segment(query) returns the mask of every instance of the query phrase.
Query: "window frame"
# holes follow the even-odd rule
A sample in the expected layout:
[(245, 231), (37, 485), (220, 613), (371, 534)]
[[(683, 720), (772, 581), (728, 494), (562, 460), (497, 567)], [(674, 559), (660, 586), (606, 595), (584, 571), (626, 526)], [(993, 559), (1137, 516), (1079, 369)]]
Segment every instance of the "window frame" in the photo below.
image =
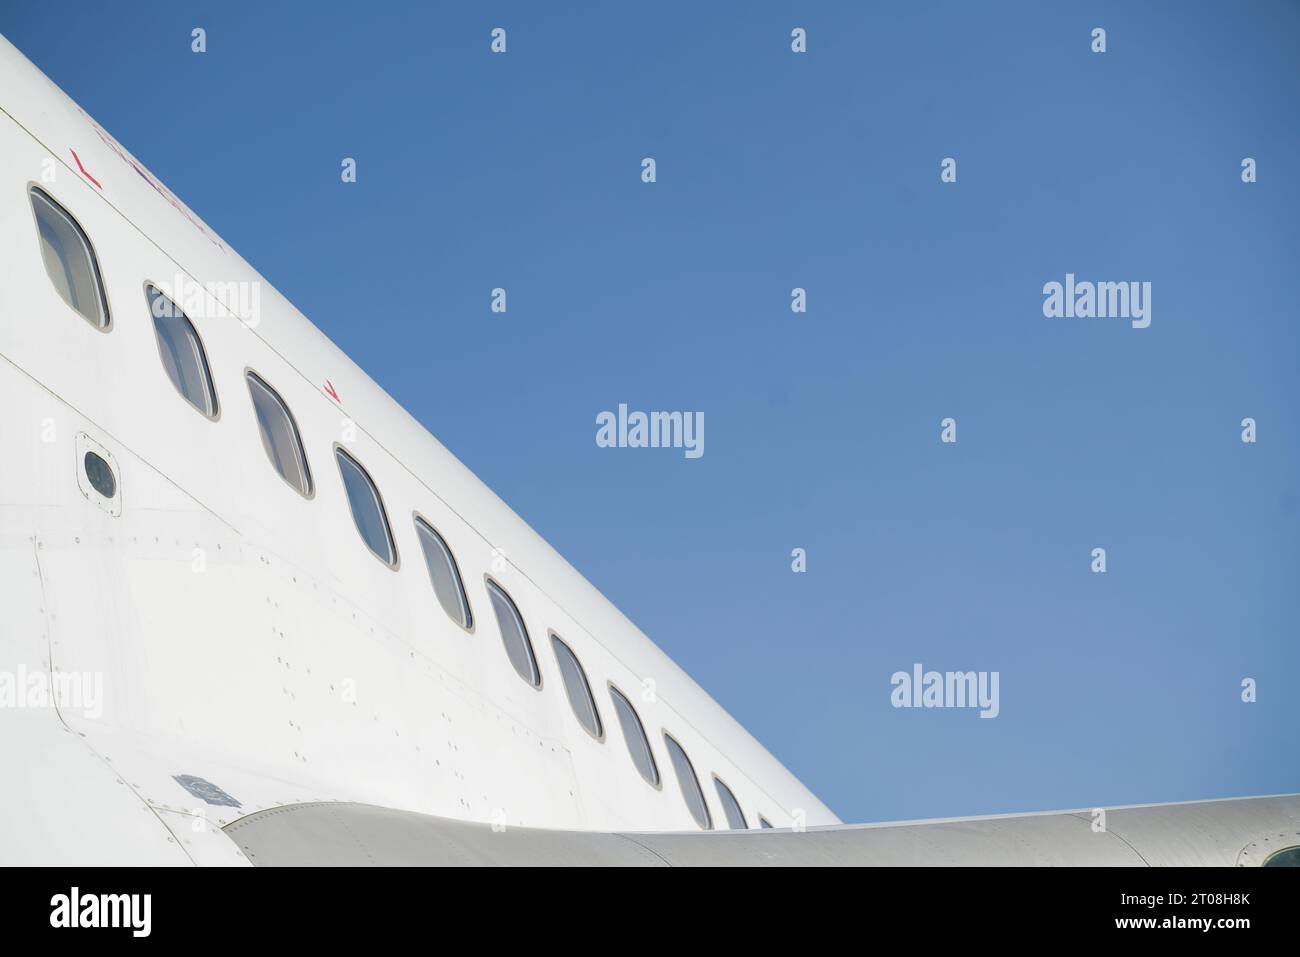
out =
[[(78, 430), (75, 437), (75, 446), (78, 490), (86, 500), (114, 518), (120, 517), (123, 511), (124, 494), (123, 487), (124, 479), (120, 465), (113, 453), (85, 432)], [(103, 497), (102, 493), (92, 485), (86, 466), (87, 453), (93, 453), (107, 463), (114, 476), (115, 482), (115, 494), (111, 499)]]
[[(244, 370), (244, 378), (246, 385), (250, 387), (249, 397), (252, 408), (254, 424), (268, 461), (277, 477), (302, 498), (309, 501), (316, 497), (316, 483), (313, 470), (308, 459), (305, 443), (295, 416), (280, 392), (270, 385), (268, 380), (252, 367), (246, 366)], [(287, 416), (297, 442), (297, 449), (301, 452), (303, 466), (308, 485), (306, 494), (281, 473), (267, 445), (269, 444), (258, 419), (256, 404), (251, 391), (252, 380), (256, 380), (258, 384), (272, 396)]]
[[(547, 632), (552, 644), (552, 650), (557, 659), (557, 666), (560, 671), (560, 679), (565, 691), (566, 698), (577, 722), (590, 737), (603, 744), (606, 740), (605, 722), (600, 713), (590, 681), (584, 666), (571, 645), (552, 629), (548, 628)], [(578, 670), (598, 728), (599, 735), (587, 727), (577, 713), (577, 708), (571, 697), (563, 666), (560, 662), (556, 643), (565, 649), (571, 657)]]
[(427, 557), (424, 553), (424, 542), (418, 527), (422, 525), (440, 541), (451, 559), (452, 567), (469, 622), (468, 627), (447, 614), (449, 619), (468, 635), (476, 634), (477, 619), (473, 611), (465, 584), (454, 552), (444, 536), (440, 533), (430, 520), (417, 510), (413, 510), (412, 515), (413, 524), (416, 528), (417, 539), (430, 579), (430, 587), (439, 608), (446, 611), (437, 595), (437, 591), (433, 584), (432, 573), (427, 567)]
[[(335, 442), (332, 446), (340, 481), (343, 486), (344, 499), (349, 508), (349, 516), (360, 539), (368, 552), (385, 567), (395, 572), (401, 568), (401, 559), (396, 538), (383, 495), (369, 470), (341, 443)], [(393, 557), (391, 562), (372, 549), (361, 529), (352, 507), (352, 503), (343, 474), (339, 455), (347, 458), (364, 476), (378, 506)]]
[[(719, 775), (712, 772), (711, 776), (723, 811), (723, 816), (726, 821), (728, 830), (751, 830), (750, 826), (743, 807), (733, 791)], [(740, 816), (742, 824), (739, 828), (732, 824), (728, 810), (728, 796), (736, 811)]]
[[(663, 775), (659, 768), (659, 762), (655, 755), (643, 721), (631, 700), (613, 681), (607, 681), (607, 689), (611, 694), (611, 701), (622, 732), (629, 757), (641, 780), (656, 790), (663, 791)], [(651, 763), (651, 767), (655, 775), (655, 779), (651, 780), (642, 773), (632, 752), (631, 744), (627, 739), (627, 731), (623, 724), (620, 711), (613, 695), (620, 697), (627, 705), (635, 719)]]
[[(41, 184), (31, 181), (27, 181), (28, 207), (32, 216), (32, 223), (36, 233), (36, 250), (41, 266), (57, 297), (72, 312), (98, 332), (108, 334), (114, 330), (114, 315), (98, 251), (89, 234), (72, 212)], [(41, 246), (40, 221), (32, 197), (34, 193), (38, 193), (68, 219), (89, 250), (93, 274), (103, 310), (105, 322), (101, 325), (91, 320), (65, 299), (56, 286), (47, 266)]]
[[(179, 305), (154, 282), (146, 279), (143, 284), (147, 308), (155, 336), (155, 341), (165, 376), (184, 400), (199, 414), (209, 421), (216, 422), (220, 420), (222, 412), (222, 404), (220, 400), (208, 355), (207, 345), (194, 323)], [(206, 384), (211, 396), (214, 412), (210, 415), (194, 404), (167, 372), (166, 361), (162, 353), (163, 344), (157, 326), (158, 319), (153, 315), (152, 304), (149, 294), (151, 288), (161, 297), (171, 303), (178, 315), (186, 324), (197, 340)]]
[[(683, 800), (689, 814), (702, 831), (717, 831), (703, 786), (699, 783), (699, 775), (685, 748), (677, 738), (662, 727), (661, 732), (671, 764), (677, 777)], [(690, 802), (687, 798), (685, 786), (676, 765), (672, 760), (673, 752), (669, 740), (676, 746), (689, 768), (705, 814), (706, 824), (701, 825), (691, 810)]]
[[(519, 678), (536, 691), (541, 691), (545, 682), (528, 627), (522, 612), (509, 592), (497, 581), (488, 574), (484, 574), (483, 578), (488, 592), (488, 599), (493, 611), (508, 662)], [(518, 671), (510, 657), (509, 649), (505, 647), (505, 638), (495, 604), (491, 601), (493, 588), (500, 592), (512, 609), (522, 628), (525, 647), (537, 679), (535, 684)]]

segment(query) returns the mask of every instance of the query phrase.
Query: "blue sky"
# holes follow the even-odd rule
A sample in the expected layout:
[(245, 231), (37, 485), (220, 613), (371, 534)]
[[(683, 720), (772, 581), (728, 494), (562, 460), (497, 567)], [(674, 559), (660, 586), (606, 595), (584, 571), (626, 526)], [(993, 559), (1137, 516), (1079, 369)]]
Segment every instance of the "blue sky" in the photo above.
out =
[[(1297, 303), (1300, 10), (1294, 4), (673, 4), (158, 4), (4, 5), (0, 29), (566, 556), (846, 820), (876, 820), (1212, 798), (1300, 790)], [(1001, 714), (891, 708), (890, 675), (912, 667), (1000, 671)], [(707, 452), (597, 448), (595, 415), (617, 408), (703, 411)], [(1079, 279), (1152, 282), (1152, 324), (1043, 317), (1043, 283)], [(507, 28), (508, 53), (489, 54), (489, 30)], [(489, 312), (490, 289), (508, 289), (508, 314)], [(358, 183), (340, 183), (341, 158), (357, 158)], [(939, 443), (942, 418), (958, 420), (957, 444)], [(794, 26), (807, 28), (809, 53), (790, 53)], [(190, 53), (192, 27), (207, 29), (208, 53)], [(1258, 160), (1258, 183), (1241, 183), (1241, 158)], [(808, 289), (808, 313), (790, 312), (794, 286)], [(1241, 678), (1257, 679), (1259, 701), (1240, 702)], [(1107, 548), (1107, 573), (1090, 573), (1090, 551)], [(942, 158), (957, 159), (957, 183), (939, 182)], [(1239, 440), (1245, 416), (1258, 420), (1258, 443)], [(1089, 52), (1095, 26), (1107, 29), (1107, 53)], [(791, 573), (793, 547), (807, 549), (808, 572)], [(640, 182), (644, 156), (657, 159), (657, 183)]]

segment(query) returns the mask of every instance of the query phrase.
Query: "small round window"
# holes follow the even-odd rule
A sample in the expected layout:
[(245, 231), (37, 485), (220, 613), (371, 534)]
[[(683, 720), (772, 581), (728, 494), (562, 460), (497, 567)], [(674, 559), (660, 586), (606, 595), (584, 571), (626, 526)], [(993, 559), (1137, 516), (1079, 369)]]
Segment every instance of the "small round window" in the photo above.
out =
[(104, 458), (92, 451), (86, 451), (84, 458), (84, 466), (87, 479), (96, 492), (106, 499), (113, 499), (116, 493), (116, 480), (112, 468)]

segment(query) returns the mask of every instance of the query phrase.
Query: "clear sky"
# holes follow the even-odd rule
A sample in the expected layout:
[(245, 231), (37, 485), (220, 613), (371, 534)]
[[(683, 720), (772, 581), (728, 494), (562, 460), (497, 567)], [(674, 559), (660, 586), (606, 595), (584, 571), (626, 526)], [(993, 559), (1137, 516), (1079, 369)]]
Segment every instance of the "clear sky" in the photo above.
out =
[[(1300, 790), (1300, 496), (1296, 266), (1300, 243), (1300, 8), (1290, 3), (937, 4), (785, 3), (28, 3), (0, 0), (0, 29), (574, 564), (846, 820), (877, 820), (1200, 799)], [(890, 676), (919, 662), (927, 669), (1000, 672), (1000, 713), (892, 708)], [(597, 447), (595, 415), (618, 407), (704, 412), (706, 453)], [(1150, 328), (1121, 319), (1045, 318), (1043, 285), (1077, 279), (1152, 283)], [(792, 28), (807, 28), (808, 53), (791, 53)], [(507, 314), (489, 311), (492, 288), (507, 289)], [(489, 52), (492, 28), (507, 29), (507, 53)], [(807, 289), (808, 312), (791, 312), (791, 288)], [(208, 53), (190, 52), (194, 26), (206, 28)], [(356, 158), (358, 182), (341, 183), (342, 158)], [(957, 420), (957, 443), (940, 442), (942, 418)], [(1106, 53), (1090, 52), (1092, 28), (1106, 28)], [(641, 182), (642, 158), (657, 160), (657, 183)], [(1242, 183), (1242, 158), (1257, 160), (1258, 182)], [(939, 181), (944, 157), (957, 160), (957, 182)], [(1240, 441), (1246, 416), (1258, 421), (1258, 442)], [(807, 572), (791, 572), (793, 548), (807, 549)], [(1107, 572), (1091, 572), (1093, 548), (1107, 549)], [(1258, 702), (1240, 700), (1245, 677), (1257, 680)]]

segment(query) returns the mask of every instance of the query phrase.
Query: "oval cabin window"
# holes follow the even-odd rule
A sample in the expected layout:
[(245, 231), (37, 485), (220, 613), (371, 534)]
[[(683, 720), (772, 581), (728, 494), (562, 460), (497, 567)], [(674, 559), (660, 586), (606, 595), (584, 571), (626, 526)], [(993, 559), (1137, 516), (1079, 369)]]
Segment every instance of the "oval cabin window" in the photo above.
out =
[(705, 799), (692, 765), (684, 750), (672, 736), (665, 733), (664, 738), (686, 805), (692, 816), (701, 829), (708, 830), (712, 828), (712, 823)]
[(218, 410), (217, 400), (204, 347), (193, 324), (174, 302), (151, 284), (146, 284), (145, 291), (154, 325), (159, 353), (165, 371), (177, 390), (195, 409), (208, 418), (216, 418)]
[(96, 328), (106, 330), (110, 324), (110, 315), (97, 260), (88, 238), (74, 218), (45, 191), (32, 186), (30, 197), (37, 224), (42, 257), (46, 271), (55, 288), (66, 303)]
[(313, 483), (297, 425), (287, 406), (276, 391), (255, 373), (247, 372), (246, 377), (264, 450), (276, 471), (284, 480), (304, 497), (311, 497), (313, 490)]
[(647, 782), (657, 788), (660, 784), (660, 776), (643, 726), (635, 709), (627, 698), (614, 686), (610, 684), (609, 691), (629, 752), (638, 771)]
[(472, 628), (473, 619), (455, 558), (445, 541), (433, 527), (417, 516), (414, 520), (436, 597), (447, 615), (465, 630)]
[(715, 776), (714, 782), (730, 829), (747, 829), (748, 825), (739, 803), (730, 789), (721, 779)]
[(355, 459), (341, 448), (336, 448), (336, 457), (355, 524), (362, 539), (372, 553), (390, 567), (397, 568), (397, 554), (389, 523), (377, 488), (367, 472)]
[(489, 578), (486, 582), (507, 655), (516, 672), (533, 687), (540, 687), (541, 679), (530, 639), (522, 617), (510, 596)]
[(598, 739), (603, 738), (603, 727), (583, 668), (576, 656), (566, 643), (556, 635), (552, 634), (551, 639), (564, 684), (567, 697), (579, 722), (589, 734)]

